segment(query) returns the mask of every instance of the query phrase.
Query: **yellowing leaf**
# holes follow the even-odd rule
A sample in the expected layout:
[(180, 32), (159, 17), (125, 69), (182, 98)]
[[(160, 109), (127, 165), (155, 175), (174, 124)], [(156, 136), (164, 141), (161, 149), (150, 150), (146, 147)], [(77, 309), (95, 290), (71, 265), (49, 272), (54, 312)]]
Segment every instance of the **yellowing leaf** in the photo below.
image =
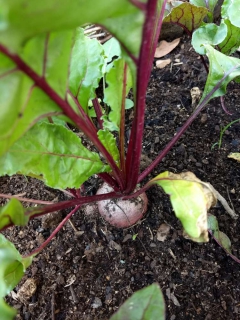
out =
[(239, 163), (240, 161), (240, 153), (232, 153), (228, 155), (228, 158), (231, 158), (238, 161)]
[(193, 240), (199, 242), (204, 242), (208, 241), (207, 220), (207, 210), (216, 203), (216, 199), (207, 183), (205, 183), (200, 180), (191, 172), (184, 172), (179, 174), (175, 174), (166, 171), (150, 181), (150, 184), (155, 183), (162, 187), (166, 193), (170, 195), (171, 202), (176, 215), (180, 220), (187, 235)]

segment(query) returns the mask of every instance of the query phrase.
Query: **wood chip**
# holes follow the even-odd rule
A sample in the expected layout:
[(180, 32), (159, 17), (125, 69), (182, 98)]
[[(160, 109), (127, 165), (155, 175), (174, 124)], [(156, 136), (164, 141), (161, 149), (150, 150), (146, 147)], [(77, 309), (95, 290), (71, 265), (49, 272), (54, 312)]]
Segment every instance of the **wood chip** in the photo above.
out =
[(16, 298), (20, 300), (20, 301), (24, 303), (32, 297), (36, 291), (37, 287), (36, 282), (36, 280), (32, 278), (28, 278), (20, 288), (17, 293), (17, 294)]

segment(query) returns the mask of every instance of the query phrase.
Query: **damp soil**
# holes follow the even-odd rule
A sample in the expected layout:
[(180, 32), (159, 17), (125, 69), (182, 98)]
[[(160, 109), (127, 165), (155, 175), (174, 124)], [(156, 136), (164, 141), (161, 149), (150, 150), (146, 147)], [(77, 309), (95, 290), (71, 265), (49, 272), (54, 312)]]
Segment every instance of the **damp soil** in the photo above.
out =
[[(86, 215), (81, 209), (71, 218), (72, 225), (68, 222), (43, 252), (36, 257), (21, 282), (6, 300), (18, 310), (17, 320), (79, 320), (108, 319), (133, 292), (155, 282), (159, 283), (165, 298), (167, 320), (181, 320), (240, 319), (240, 265), (233, 261), (211, 237), (208, 243), (198, 244), (184, 238), (180, 224), (175, 217), (168, 198), (158, 187), (152, 187), (147, 193), (149, 201), (147, 213), (142, 221), (133, 227), (123, 230), (112, 227), (97, 215)], [(240, 213), (240, 164), (226, 156), (232, 152), (240, 152), (240, 123), (234, 123), (224, 134), (221, 149), (214, 145), (219, 139), (220, 129), (233, 120), (240, 118), (240, 89), (236, 84), (230, 82), (228, 93), (225, 97), (225, 104), (232, 116), (225, 113), (222, 109), (219, 99), (215, 99), (206, 107), (179, 141), (154, 171), (151, 177), (166, 170), (174, 172), (191, 171), (200, 179), (211, 183), (238, 213)], [(206, 79), (206, 73), (200, 59), (193, 51), (188, 39), (183, 37), (178, 47), (165, 58), (172, 58), (172, 63), (163, 69), (153, 68), (146, 98), (147, 105), (143, 151), (143, 162), (150, 163), (180, 128), (193, 111), (192, 101), (190, 91), (194, 86), (202, 90)], [(16, 227), (3, 232), (22, 253), (26, 254), (41, 244), (50, 234), (67, 211), (56, 213), (48, 219), (38, 218), (30, 222), (25, 228)], [(0, 192), (8, 194), (21, 194), (25, 197), (50, 201), (64, 200), (68, 197), (61, 192), (45, 187), (38, 180), (17, 176), (0, 178)], [(219, 203), (209, 211), (216, 216), (219, 222), (220, 229), (228, 235), (232, 243), (232, 253), (240, 258), (239, 220), (233, 220)], [(27, 299), (17, 299), (15, 295), (29, 277), (35, 280), (36, 292)], [(85, 185), (86, 194), (95, 194), (100, 181), (94, 178)], [(168, 225), (170, 228), (165, 241), (158, 241), (157, 232), (162, 224)]]

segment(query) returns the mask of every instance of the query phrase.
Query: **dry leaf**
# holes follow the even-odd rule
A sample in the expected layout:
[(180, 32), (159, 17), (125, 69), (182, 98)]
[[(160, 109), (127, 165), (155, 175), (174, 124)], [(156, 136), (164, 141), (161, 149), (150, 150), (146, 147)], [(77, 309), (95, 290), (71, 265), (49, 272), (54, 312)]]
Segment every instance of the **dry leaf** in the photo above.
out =
[(232, 153), (228, 155), (228, 158), (231, 158), (238, 161), (239, 163), (240, 161), (240, 153)]
[(162, 69), (163, 68), (170, 63), (171, 63), (171, 59), (167, 59), (165, 60), (157, 60), (156, 63), (156, 67)]
[(161, 41), (159, 45), (156, 49), (154, 57), (157, 58), (163, 57), (164, 56), (169, 53), (179, 44), (180, 40), (180, 38), (178, 38), (172, 41), (173, 42), (168, 42), (164, 40)]
[(165, 241), (170, 230), (170, 226), (164, 223), (162, 224), (161, 224), (157, 231), (157, 240), (162, 242)]

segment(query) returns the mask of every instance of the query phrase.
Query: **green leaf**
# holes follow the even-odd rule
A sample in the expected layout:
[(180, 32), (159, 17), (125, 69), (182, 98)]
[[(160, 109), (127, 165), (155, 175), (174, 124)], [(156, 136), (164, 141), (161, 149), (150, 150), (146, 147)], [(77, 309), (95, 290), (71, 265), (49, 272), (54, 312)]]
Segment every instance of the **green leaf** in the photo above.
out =
[(113, 135), (113, 134), (106, 130), (99, 130), (98, 132), (98, 136), (100, 140), (106, 149), (112, 156), (115, 162), (119, 165), (120, 158), (119, 151), (116, 144), (116, 139)]
[(205, 7), (213, 14), (214, 10), (215, 7), (218, 1), (219, 0), (207, 0), (209, 1), (203, 0), (190, 0), (189, 2), (192, 4), (196, 6)]
[(121, 57), (121, 48), (119, 43), (117, 39), (113, 37), (112, 38), (103, 44), (103, 46), (105, 57), (105, 61), (104, 65), (103, 70), (104, 73), (109, 71), (112, 67), (113, 65), (113, 61), (112, 61), (114, 57)]
[(226, 251), (231, 254), (231, 242), (227, 235), (219, 230), (218, 222), (216, 217), (212, 215), (209, 215), (208, 218), (208, 230), (209, 228), (212, 232), (213, 236), (218, 242), (225, 250)]
[[(62, 110), (44, 93), (38, 88), (34, 86), (33, 82), (21, 72), (16, 69), (14, 65), (1, 55), (0, 58), (0, 102), (1, 106), (0, 117), (0, 155), (7, 151), (12, 144), (17, 140), (32, 126), (39, 120), (49, 115), (53, 115)], [(59, 33), (53, 33), (49, 35), (41, 35), (28, 41), (21, 52), (20, 56), (35, 72), (44, 77), (50, 86), (63, 98), (65, 97), (68, 77), (69, 62), (72, 45), (73, 31), (66, 31)]]
[[(213, 48), (209, 45), (205, 45), (205, 47), (210, 64), (209, 68), (209, 72), (207, 80), (205, 86), (201, 101), (217, 86), (224, 76), (226, 76), (221, 85), (219, 89), (218, 89), (212, 94), (211, 99), (215, 97), (223, 96), (226, 92), (226, 88), (229, 82), (240, 75), (240, 59), (229, 57), (221, 53)], [(225, 75), (230, 72), (227, 76)]]
[(16, 199), (12, 198), (7, 204), (0, 209), (0, 230), (4, 228), (6, 226), (12, 223), (15, 225), (22, 226), (26, 225), (28, 222), (28, 217), (24, 215), (24, 209), (21, 203)]
[(200, 180), (195, 177), (192, 173), (188, 172), (180, 174), (174, 174), (167, 171), (159, 175), (149, 182), (151, 184), (155, 183), (162, 187), (165, 192), (170, 196), (171, 203), (175, 212), (176, 217), (180, 220), (182, 224), (184, 229), (189, 237), (193, 240), (199, 242), (204, 242), (208, 241), (207, 224), (207, 208), (211, 206), (211, 203), (208, 203), (208, 199), (205, 195), (203, 185)]
[(164, 18), (163, 22), (167, 22), (177, 24), (185, 29), (190, 33), (192, 34), (192, 32), (200, 26), (205, 16), (207, 15), (208, 11), (206, 8), (202, 7), (198, 7), (189, 3), (184, 3), (174, 8), (173, 8), (171, 12)]
[(70, 68), (69, 85), (70, 90), (75, 97), (77, 98), (84, 110), (88, 113), (88, 104), (89, 100), (95, 98), (95, 90), (98, 86), (99, 80), (103, 77), (103, 72), (102, 68), (104, 63), (104, 53), (103, 48), (100, 44), (96, 39), (90, 39), (84, 35), (84, 29), (78, 28), (76, 34), (75, 43), (72, 51), (72, 55)]
[(92, 175), (101, 172), (109, 171), (109, 167), (101, 162), (98, 154), (90, 151), (82, 145), (81, 140), (71, 131), (61, 125), (51, 124), (44, 123), (37, 124), (32, 128), (19, 140), (13, 145), (7, 153), (0, 158), (0, 175), (12, 175), (18, 172), (25, 175), (33, 175), (44, 180), (47, 185), (54, 188), (77, 188)]
[(222, 18), (226, 18), (230, 20), (231, 24), (232, 24), (237, 27), (240, 27), (239, 10), (239, 0), (224, 0), (224, 1), (221, 7), (221, 14)]
[(165, 318), (165, 310), (164, 299), (162, 293), (158, 284), (153, 284), (149, 286), (134, 293), (119, 309), (110, 319), (111, 320), (153, 320), (151, 319), (164, 320)]
[(240, 31), (240, 27), (237, 27), (232, 24), (231, 23), (227, 18), (225, 21), (225, 23), (227, 26), (227, 35), (225, 39), (218, 45), (219, 50), (223, 53), (227, 55), (231, 55), (233, 53), (239, 48), (240, 44), (240, 36), (239, 38)]
[[(113, 123), (114, 127), (118, 130), (120, 125), (121, 112), (123, 100), (123, 98), (125, 102), (125, 97), (123, 97), (124, 88), (123, 86), (125, 61), (123, 59), (119, 59), (114, 61), (112, 69), (107, 73), (106, 77), (106, 81), (108, 86), (105, 90), (104, 102), (110, 106), (111, 110), (109, 114), (109, 121)], [(126, 79), (126, 95), (127, 95), (132, 85), (132, 79), (129, 67), (127, 68)], [(104, 127), (106, 127), (104, 121)]]
[(1, 233), (0, 235), (0, 262), (1, 260), (0, 269), (0, 284), (1, 282), (0, 291), (0, 298), (6, 295), (18, 284), (22, 277), (26, 269), (23, 263), (23, 259), (20, 254), (12, 243), (5, 238)]
[(1, 14), (0, 37), (0, 42), (14, 51), (18, 51), (20, 46), (28, 39), (37, 35), (49, 32), (73, 29), (87, 23), (94, 23), (102, 25), (118, 38), (120, 41), (133, 55), (138, 56), (140, 45), (142, 28), (143, 24), (144, 16), (142, 12), (127, 0), (114, 0), (110, 1), (102, 0), (94, 1), (96, 0), (72, 0), (70, 4), (64, 0), (44, 0), (40, 2), (21, 0), (0, 0)]
[(9, 307), (2, 298), (8, 294), (9, 294), (12, 289), (19, 283), (24, 274), (26, 267), (30, 265), (32, 261), (32, 257), (23, 258), (12, 243), (5, 238), (1, 233), (0, 235), (0, 284), (1, 282), (0, 291), (0, 300), (1, 320), (12, 320), (16, 313), (15, 310)]
[(9, 306), (8, 306), (4, 300), (5, 299), (0, 298), (0, 304), (1, 316), (1, 320), (13, 320), (15, 317), (17, 313), (17, 311)]
[(192, 44), (196, 52), (200, 54), (206, 54), (206, 51), (203, 45), (209, 44), (214, 46), (219, 44), (224, 41), (226, 37), (228, 32), (228, 28), (224, 21), (222, 21), (220, 26), (215, 25), (217, 24), (212, 23), (206, 24), (200, 27), (196, 30), (194, 32), (192, 38)]

